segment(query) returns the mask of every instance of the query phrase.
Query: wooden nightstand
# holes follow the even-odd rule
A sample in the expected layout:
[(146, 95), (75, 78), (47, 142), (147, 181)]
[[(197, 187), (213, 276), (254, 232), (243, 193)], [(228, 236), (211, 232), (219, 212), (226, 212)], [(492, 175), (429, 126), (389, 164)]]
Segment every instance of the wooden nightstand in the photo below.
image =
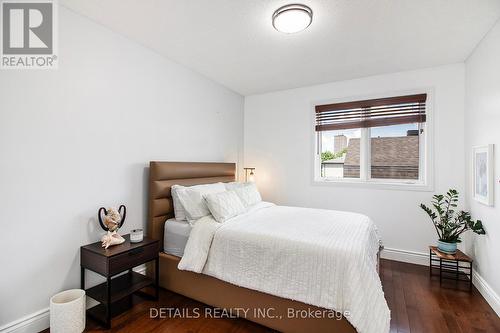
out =
[[(130, 235), (123, 235), (126, 241), (122, 244), (110, 247), (107, 249), (101, 248), (101, 241), (81, 247), (80, 253), (81, 273), (81, 289), (85, 289), (85, 268), (106, 277), (107, 281), (103, 283), (86, 290), (86, 295), (102, 303), (86, 311), (89, 316), (104, 324), (106, 328), (111, 328), (111, 317), (117, 313), (112, 312), (112, 304), (121, 300), (137, 292), (147, 296), (153, 297), (158, 300), (159, 254), (159, 241), (144, 237), (143, 241), (139, 243), (130, 243)], [(155, 279), (146, 276), (133, 271), (132, 268), (146, 263), (155, 260)], [(147, 286), (154, 286), (156, 295), (152, 296), (139, 291)], [(114, 278), (113, 277), (128, 270), (127, 273)]]
[(429, 246), (430, 260), (430, 276), (433, 276), (433, 269), (439, 270), (440, 285), (445, 280), (449, 280), (456, 281), (456, 283), (463, 281), (468, 283), (469, 291), (472, 291), (472, 266), (473, 260), (468, 256), (459, 250), (454, 254), (447, 254), (439, 251), (436, 246)]

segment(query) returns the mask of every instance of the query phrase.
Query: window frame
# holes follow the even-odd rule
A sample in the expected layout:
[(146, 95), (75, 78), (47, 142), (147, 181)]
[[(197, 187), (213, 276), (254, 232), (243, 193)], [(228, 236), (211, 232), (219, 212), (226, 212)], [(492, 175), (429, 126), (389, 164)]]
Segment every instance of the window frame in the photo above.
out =
[[(418, 89), (371, 95), (367, 95), (318, 101), (312, 102), (311, 123), (310, 127), (312, 132), (313, 146), (312, 181), (313, 185), (340, 186), (383, 189), (398, 190), (433, 191), (434, 187), (433, 156), (433, 149), (434, 97), (434, 88)], [(395, 96), (400, 96), (423, 93), (427, 93), (426, 110), (427, 121), (422, 126), (424, 130), (419, 136), (419, 180), (387, 179), (371, 179), (371, 146), (370, 142), (371, 134), (371, 128), (361, 128), (360, 145), (360, 178), (329, 178), (321, 177), (321, 132), (316, 132), (314, 128), (316, 123), (315, 113), (314, 111), (316, 105), (339, 103), (361, 100), (383, 98)]]

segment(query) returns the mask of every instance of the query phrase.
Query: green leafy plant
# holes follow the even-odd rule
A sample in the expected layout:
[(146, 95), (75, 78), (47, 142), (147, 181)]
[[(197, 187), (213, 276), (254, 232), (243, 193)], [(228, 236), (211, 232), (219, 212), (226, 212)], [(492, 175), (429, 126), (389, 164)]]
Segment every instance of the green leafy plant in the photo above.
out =
[(344, 148), (344, 149), (336, 153), (334, 153), (330, 151), (326, 151), (321, 153), (321, 160), (322, 162), (335, 159), (344, 156), (347, 152), (347, 148)]
[(321, 160), (322, 162), (326, 161), (331, 160), (334, 158), (334, 153), (333, 153), (330, 151), (326, 151), (321, 153)]
[(460, 235), (469, 230), (471, 230), (477, 234), (484, 234), (486, 233), (480, 220), (473, 221), (469, 212), (455, 210), (457, 206), (459, 198), (459, 193), (455, 189), (451, 189), (444, 195), (434, 195), (431, 203), (434, 208), (434, 210), (421, 203), (420, 207), (428, 214), (432, 221), (438, 235), (440, 241), (451, 243), (457, 243), (461, 242)]

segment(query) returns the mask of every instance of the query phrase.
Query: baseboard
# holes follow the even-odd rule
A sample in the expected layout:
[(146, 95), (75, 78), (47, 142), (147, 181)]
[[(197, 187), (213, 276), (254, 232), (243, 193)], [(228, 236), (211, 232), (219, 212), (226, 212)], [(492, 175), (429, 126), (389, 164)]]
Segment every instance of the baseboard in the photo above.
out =
[(135, 272), (145, 275), (146, 271), (146, 265), (141, 265), (135, 268), (134, 269)]
[[(0, 327), (0, 333), (37, 333), (48, 328), (50, 323), (50, 318), (49, 307), (43, 309)], [(145, 274), (146, 270), (146, 265), (140, 265), (133, 270), (141, 274)], [(87, 308), (91, 308), (99, 303), (87, 297)]]
[(49, 327), (50, 318), (49, 313), (49, 309), (48, 307), (37, 312), (31, 314), (12, 322), (0, 327), (0, 333), (36, 333), (44, 330)]
[(473, 271), (473, 284), (496, 313), (500, 317), (500, 297), (483, 278), (477, 271)]
[(428, 266), (429, 262), (429, 254), (419, 252), (403, 250), (400, 249), (388, 248), (387, 247), (382, 250), (381, 254), (381, 258), (386, 259), (397, 261), (422, 265)]

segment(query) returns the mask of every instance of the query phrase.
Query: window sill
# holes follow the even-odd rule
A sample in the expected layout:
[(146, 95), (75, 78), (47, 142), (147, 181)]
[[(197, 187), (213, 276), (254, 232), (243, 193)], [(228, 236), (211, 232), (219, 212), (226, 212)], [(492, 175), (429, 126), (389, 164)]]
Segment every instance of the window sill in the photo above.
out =
[(321, 178), (313, 180), (313, 185), (322, 186), (331, 186), (344, 187), (363, 188), (372, 189), (389, 190), (412, 191), (432, 192), (434, 190), (432, 185), (415, 182), (409, 182), (405, 183), (396, 181), (384, 180), (367, 180), (345, 179), (328, 179)]

